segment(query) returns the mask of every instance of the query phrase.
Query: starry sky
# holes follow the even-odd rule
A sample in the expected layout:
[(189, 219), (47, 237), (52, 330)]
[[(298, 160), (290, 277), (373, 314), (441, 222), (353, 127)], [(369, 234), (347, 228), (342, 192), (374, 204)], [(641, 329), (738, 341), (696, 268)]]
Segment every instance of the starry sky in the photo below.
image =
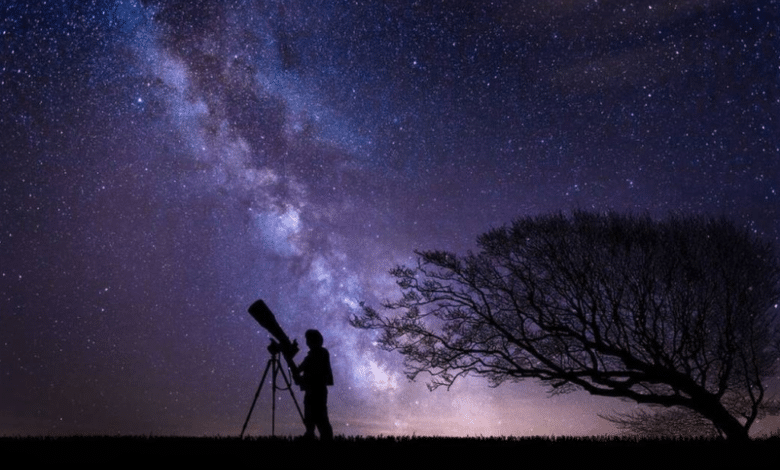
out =
[[(0, 9), (0, 435), (127, 434), (160, 435), (238, 435), (268, 358), (269, 335), (245, 311), (254, 300), (263, 297), (289, 336), (302, 341), (305, 329), (319, 328), (331, 353), (335, 379), (328, 404), (335, 433), (350, 435), (583, 435), (616, 432), (597, 413), (630, 409), (630, 404), (576, 393), (552, 398), (531, 381), (492, 388), (476, 377), (434, 392), (404, 377), (400, 356), (377, 349), (372, 334), (347, 324), (362, 300), (373, 306), (400, 293), (387, 271), (399, 263), (414, 263), (414, 249), (445, 249), (461, 253), (474, 248), (477, 235), (517, 217), (578, 209), (627, 211), (661, 217), (670, 213), (724, 215), (776, 242), (780, 235), (780, 4), (773, 0), (527, 0), (465, 1), (239, 0), (1, 1)], [(285, 392), (277, 394), (276, 434), (302, 434), (303, 428)], [(265, 387), (246, 433), (270, 434), (271, 390)]]

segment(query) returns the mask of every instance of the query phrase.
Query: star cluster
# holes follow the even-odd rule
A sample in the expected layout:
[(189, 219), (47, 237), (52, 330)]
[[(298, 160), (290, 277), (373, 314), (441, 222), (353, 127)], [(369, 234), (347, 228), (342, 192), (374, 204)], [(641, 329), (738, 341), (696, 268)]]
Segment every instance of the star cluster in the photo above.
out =
[[(237, 434), (265, 365), (268, 336), (245, 311), (250, 302), (263, 297), (289, 335), (300, 339), (307, 328), (319, 328), (331, 353), (336, 377), (329, 404), (336, 434), (593, 434), (612, 430), (595, 413), (625, 405), (577, 394), (549, 399), (530, 382), (489, 389), (483, 381), (467, 379), (448, 392), (428, 393), (423, 384), (406, 382), (398, 356), (377, 350), (370, 334), (350, 328), (347, 319), (365, 302), (374, 305), (399, 294), (387, 271), (397, 264), (414, 262), (413, 249), (472, 250), (476, 236), (515, 217), (581, 208), (645, 213), (722, 214), (776, 242), (780, 237), (780, 4), (772, 0), (610, 1), (290, 1), (93, 0), (89, 2), (3, 2), (0, 6), (0, 157), (0, 434)], [(283, 434), (303, 431), (285, 397), (278, 397)], [(251, 432), (270, 432), (270, 392), (259, 403)]]

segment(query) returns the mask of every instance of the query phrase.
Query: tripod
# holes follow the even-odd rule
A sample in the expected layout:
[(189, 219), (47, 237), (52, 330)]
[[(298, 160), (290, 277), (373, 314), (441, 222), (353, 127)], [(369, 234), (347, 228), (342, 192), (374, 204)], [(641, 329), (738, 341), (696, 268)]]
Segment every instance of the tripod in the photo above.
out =
[[(292, 388), (290, 379), (285, 373), (279, 358), (281, 348), (279, 344), (272, 340), (268, 348), (271, 357), (268, 361), (263, 375), (256, 392), (251, 407), (241, 430), (240, 438), (243, 438), (244, 433), (270, 368), (272, 372), (272, 437), (275, 433), (276, 390), (288, 390), (303, 422), (304, 418)], [(286, 387), (277, 387), (277, 375), (281, 375)]]

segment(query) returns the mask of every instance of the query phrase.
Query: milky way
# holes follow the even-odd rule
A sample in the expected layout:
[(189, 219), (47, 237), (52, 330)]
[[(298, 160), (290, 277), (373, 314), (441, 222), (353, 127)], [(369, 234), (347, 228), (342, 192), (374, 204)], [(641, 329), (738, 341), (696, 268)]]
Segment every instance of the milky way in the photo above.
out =
[[(628, 405), (578, 394), (549, 398), (533, 383), (506, 384), (496, 390), (473, 378), (434, 393), (404, 377), (400, 357), (377, 349), (370, 334), (347, 324), (363, 300), (372, 306), (399, 294), (387, 271), (399, 263), (414, 263), (414, 249), (472, 250), (477, 234), (521, 216), (577, 209), (614, 210), (661, 216), (671, 213), (724, 215), (776, 242), (780, 237), (780, 4), (775, 1), (395, 1), (96, 1), (88, 2), (2, 2), (0, 22), (0, 156), (0, 434), (238, 434), (267, 360), (268, 335), (245, 311), (256, 298), (264, 298), (289, 336), (300, 339), (307, 328), (319, 328), (332, 355), (336, 383), (330, 394), (331, 421), (337, 434), (409, 434), (470, 435), (589, 434), (615, 431), (596, 414)], [(277, 433), (298, 434), (303, 430), (284, 393), (279, 398)], [(261, 398), (248, 433), (270, 433), (270, 392)]]

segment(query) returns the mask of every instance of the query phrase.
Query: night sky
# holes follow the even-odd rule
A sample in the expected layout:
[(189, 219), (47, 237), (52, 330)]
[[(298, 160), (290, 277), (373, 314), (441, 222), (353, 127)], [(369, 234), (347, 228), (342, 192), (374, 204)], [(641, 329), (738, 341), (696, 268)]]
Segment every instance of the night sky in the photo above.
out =
[[(414, 249), (473, 250), (477, 235), (521, 216), (578, 209), (627, 211), (661, 217), (670, 213), (724, 215), (776, 242), (780, 236), (780, 2), (740, 0), (628, 1), (607, 0), (417, 1), (278, 0), (256, 1), (1, 1), (0, 15), (0, 435), (124, 434), (238, 435), (267, 360), (269, 336), (245, 310), (256, 298), (264, 298), (289, 336), (302, 342), (305, 329), (319, 328), (331, 353), (335, 379), (328, 404), (336, 435), (577, 435), (616, 432), (596, 415), (632, 405), (579, 393), (551, 398), (534, 382), (508, 383), (494, 390), (475, 377), (434, 392), (404, 377), (400, 356), (378, 350), (371, 334), (347, 324), (362, 300), (373, 306), (400, 293), (387, 271), (399, 263), (415, 263)], [(276, 434), (303, 434), (303, 428), (285, 393), (278, 396)], [(246, 434), (270, 434), (270, 387), (265, 387)]]

